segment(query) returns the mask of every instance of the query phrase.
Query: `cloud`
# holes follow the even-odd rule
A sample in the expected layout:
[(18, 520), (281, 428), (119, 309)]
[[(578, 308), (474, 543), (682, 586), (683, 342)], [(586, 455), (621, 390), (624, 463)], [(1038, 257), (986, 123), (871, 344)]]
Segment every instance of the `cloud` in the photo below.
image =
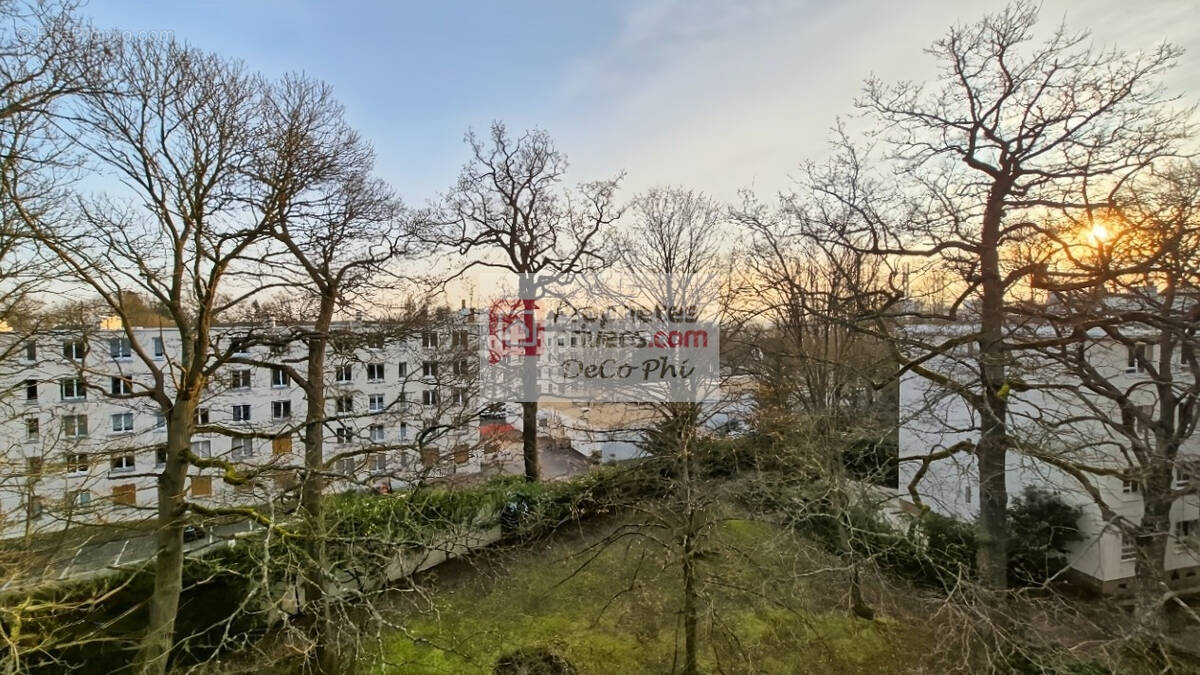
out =
[[(947, 0), (919, 3), (842, 3), (758, 1), (731, 3), (714, 0), (663, 0), (627, 5), (619, 29), (603, 49), (575, 57), (557, 89), (547, 123), (572, 157), (574, 178), (583, 180), (628, 170), (627, 187), (634, 191), (653, 184), (676, 183), (702, 188), (719, 198), (732, 199), (739, 188), (751, 187), (768, 194), (788, 187), (788, 177), (803, 159), (823, 155), (829, 128), (837, 116), (853, 112), (852, 102), (865, 77), (873, 73), (887, 80), (932, 78), (935, 64), (922, 50), (955, 22), (970, 22), (1003, 6), (1000, 2), (955, 3)], [(1131, 19), (1127, 3), (1111, 0), (1088, 4), (1086, 14), (1064, 0), (1043, 5), (1043, 23), (1055, 23), (1065, 15), (1072, 28), (1093, 27), (1097, 42), (1135, 49), (1150, 46), (1164, 38), (1191, 39), (1199, 33), (1197, 19), (1180, 4), (1159, 3), (1142, 8)], [(1196, 84), (1198, 50), (1189, 54), (1169, 85)]]

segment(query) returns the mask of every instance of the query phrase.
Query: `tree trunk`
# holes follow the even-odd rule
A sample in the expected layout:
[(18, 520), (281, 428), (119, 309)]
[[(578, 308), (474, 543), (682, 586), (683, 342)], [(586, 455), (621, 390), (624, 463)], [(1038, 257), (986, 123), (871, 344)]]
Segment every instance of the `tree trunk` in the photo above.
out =
[(984, 216), (979, 248), (981, 293), (979, 346), (983, 407), (978, 411), (981, 425), (979, 442), (976, 452), (980, 491), (977, 560), (979, 578), (984, 587), (1003, 590), (1007, 585), (1007, 506), (1006, 457), (1009, 443), (1006, 430), (1008, 385), (1006, 379), (1006, 355), (1002, 349), (1004, 314), (1004, 286), (999, 257), (1000, 228), (1003, 217), (1003, 201), (1009, 190), (1009, 185), (1002, 181), (993, 184)]
[(301, 488), (301, 510), (309, 537), (306, 547), (305, 565), (302, 571), (306, 621), (313, 647), (310, 656), (310, 665), (314, 671), (323, 675), (331, 675), (339, 671), (339, 660), (336, 647), (336, 631), (326, 599), (327, 571), (328, 567), (325, 526), (322, 497), (325, 485), (323, 441), (325, 417), (325, 356), (336, 299), (326, 295), (322, 300), (314, 327), (314, 335), (308, 342), (307, 364), (304, 385), (307, 402), (304, 430), (304, 470)]
[(187, 401), (177, 399), (168, 419), (167, 462), (157, 481), (157, 497), (158, 501), (154, 587), (149, 604), (147, 629), (136, 658), (135, 668), (138, 675), (160, 675), (165, 674), (174, 640), (174, 626), (182, 590), (182, 576), (184, 555), (183, 542), (186, 508), (184, 493), (187, 468), (186, 454), (190, 441), (190, 428), (195, 407)]
[[(682, 424), (669, 426), (679, 434), (681, 469), (680, 476), (684, 494), (684, 532), (682, 544), (682, 569), (684, 581), (683, 616), (685, 637), (685, 675), (698, 675), (698, 599), (696, 587), (696, 546), (699, 528), (697, 526), (697, 505), (694, 498), (691, 445), (692, 435)], [(687, 420), (691, 417), (680, 417), (688, 411), (686, 406), (671, 405), (674, 421)]]
[(1136, 617), (1138, 630), (1147, 639), (1156, 640), (1166, 633), (1166, 609), (1163, 599), (1169, 591), (1165, 566), (1170, 530), (1170, 513), (1171, 501), (1169, 497), (1171, 478), (1170, 468), (1160, 467), (1150, 472), (1144, 484), (1144, 512), (1135, 541), (1137, 549), (1136, 575)]
[(529, 482), (538, 482), (541, 478), (541, 470), (538, 452), (537, 441), (538, 431), (537, 424), (538, 402), (522, 402), (523, 420), (522, 438), (525, 476), (525, 480)]
[(683, 544), (683, 557), (682, 564), (684, 581), (683, 616), (685, 639), (685, 659), (684, 674), (689, 675), (698, 675), (698, 637), (697, 633), (698, 617), (698, 601), (696, 589), (694, 539), (690, 534), (685, 536)]

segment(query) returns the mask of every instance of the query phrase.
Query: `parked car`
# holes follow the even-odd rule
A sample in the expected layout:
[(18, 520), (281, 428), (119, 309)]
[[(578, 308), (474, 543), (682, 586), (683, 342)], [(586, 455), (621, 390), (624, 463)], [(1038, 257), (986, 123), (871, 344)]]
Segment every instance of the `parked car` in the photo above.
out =
[(208, 536), (208, 532), (201, 526), (194, 524), (189, 524), (185, 526), (183, 533), (183, 538), (184, 542), (192, 542), (204, 539)]

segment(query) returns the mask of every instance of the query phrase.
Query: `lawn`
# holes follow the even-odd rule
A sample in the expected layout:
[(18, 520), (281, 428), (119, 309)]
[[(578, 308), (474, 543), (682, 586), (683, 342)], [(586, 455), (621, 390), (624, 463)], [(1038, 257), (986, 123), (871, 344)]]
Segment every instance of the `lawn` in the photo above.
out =
[[(644, 536), (626, 537), (597, 551), (587, 547), (619, 524), (610, 522), (588, 535), (561, 537), (531, 547), (490, 555), (485, 561), (445, 567), (424, 581), (431, 601), (396, 609), (404, 629), (387, 635), (376, 658), (362, 666), (362, 673), (490, 673), (500, 656), (522, 648), (547, 647), (571, 662), (580, 673), (665, 673), (681, 670), (683, 634), (679, 613), (682, 582), (671, 552)], [(829, 562), (786, 532), (766, 523), (731, 518), (716, 525), (704, 548), (700, 664), (704, 672), (769, 673), (896, 673), (917, 662), (930, 641), (922, 629), (883, 617), (868, 621), (851, 617), (844, 609), (843, 588), (828, 577), (809, 573)]]

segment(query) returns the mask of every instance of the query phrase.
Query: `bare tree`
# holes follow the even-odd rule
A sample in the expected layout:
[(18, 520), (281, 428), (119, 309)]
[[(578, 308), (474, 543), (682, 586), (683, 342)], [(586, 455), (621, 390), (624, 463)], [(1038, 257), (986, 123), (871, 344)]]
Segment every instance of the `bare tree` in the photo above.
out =
[[(1037, 225), (1050, 213), (1086, 210), (1111, 203), (1116, 190), (1157, 159), (1172, 154), (1189, 129), (1189, 111), (1169, 107), (1172, 99), (1161, 92), (1156, 81), (1177, 59), (1180, 50), (1165, 44), (1146, 52), (1132, 54), (1089, 46), (1088, 35), (1057, 27), (1039, 44), (1034, 43), (1038, 9), (1029, 3), (1017, 3), (974, 24), (956, 26), (928, 49), (943, 68), (935, 89), (909, 82), (889, 86), (869, 79), (857, 109), (879, 126), (871, 147), (858, 147), (842, 132), (835, 158), (825, 166), (809, 168), (805, 182), (814, 205), (809, 226), (816, 241), (874, 255), (895, 265), (907, 265), (916, 285), (936, 269), (954, 275), (945, 310), (916, 307), (912, 301), (893, 303), (888, 314), (934, 320), (960, 320), (973, 327), (966, 334), (932, 339), (912, 334), (896, 356), (902, 360), (901, 371), (914, 373), (965, 401), (978, 417), (977, 441), (961, 446), (973, 450), (980, 481), (979, 573), (985, 584), (998, 589), (1006, 586), (1006, 457), (1012, 447), (1007, 395), (1017, 384), (1007, 375), (1013, 353), (1021, 348), (1005, 325), (1011, 303), (1045, 261), (1023, 257), (1022, 245), (1044, 236)], [(966, 378), (949, 376), (928, 365), (930, 359), (968, 341), (978, 345), (978, 368)]]
[[(1058, 442), (1025, 451), (1074, 476), (1108, 523), (1135, 546), (1140, 628), (1150, 640), (1161, 640), (1166, 633), (1165, 607), (1180, 605), (1193, 620), (1200, 620), (1171, 587), (1166, 565), (1174, 542), (1184, 551), (1192, 545), (1188, 533), (1171, 527), (1172, 507), (1194, 491), (1189, 481), (1197, 469), (1196, 457), (1187, 447), (1200, 421), (1200, 352), (1196, 334), (1200, 311), (1200, 169), (1193, 163), (1173, 163), (1129, 185), (1117, 195), (1113, 208), (1076, 220), (1076, 237), (1056, 238), (1060, 254), (1038, 283), (1048, 295), (1046, 303), (1025, 308), (1030, 320), (1048, 329), (1039, 355), (1058, 381), (1040, 385), (1061, 403), (1061, 413), (1038, 420)], [(1121, 491), (1139, 494), (1143, 507), (1139, 518), (1118, 508), (1111, 496)]]
[[(294, 325), (294, 333), (283, 340), (299, 339), (304, 352), (298, 363), (281, 365), (305, 394), (306, 408), (301, 433), (305, 450), (300, 485), (300, 509), (305, 519), (308, 541), (304, 596), (311, 623), (312, 664), (316, 672), (335, 673), (342, 669), (335, 645), (340, 632), (325, 597), (329, 568), (323, 512), (323, 497), (332, 459), (326, 457), (324, 441), (328, 422), (326, 381), (328, 374), (326, 356), (334, 330), (335, 317), (365, 312), (364, 302), (378, 289), (377, 281), (399, 256), (409, 252), (410, 242), (398, 201), (387, 186), (371, 176), (375, 159), (369, 148), (348, 125), (328, 86), (300, 77), (287, 77), (267, 95), (264, 105), (271, 136), (267, 151), (256, 165), (262, 184), (285, 188), (265, 190), (259, 209), (270, 216), (272, 237), (286, 250), (286, 258), (279, 260), (280, 274), (294, 284), (293, 291), (313, 319)], [(397, 337), (383, 334), (358, 335), (343, 332), (339, 339), (357, 341), (373, 336), (380, 341)]]
[[(148, 625), (135, 665), (139, 673), (164, 673), (168, 665), (182, 584), (183, 534), (188, 505), (185, 499), (187, 469), (199, 459), (189, 452), (197, 406), (218, 369), (239, 347), (226, 341), (218, 347), (215, 323), (220, 314), (261, 289), (257, 284), (237, 285), (234, 278), (268, 231), (269, 221), (254, 218), (248, 209), (252, 192), (248, 168), (262, 141), (256, 128), (258, 80), (217, 57), (165, 40), (111, 40), (107, 59), (90, 75), (97, 91), (83, 97), (75, 115), (74, 140), (126, 186), (128, 197), (101, 197), (79, 203), (79, 224), (50, 227), (36, 221), (39, 241), (80, 282), (99, 295), (117, 317), (134, 353), (153, 378), (129, 395), (150, 400), (166, 418), (165, 462), (157, 486), (157, 551)], [(180, 353), (159, 361), (135, 331), (129, 291), (135, 288), (159, 307), (180, 338)]]
[[(512, 139), (502, 123), (495, 122), (486, 140), (468, 132), (466, 139), (472, 154), (444, 205), (441, 219), (447, 226), (439, 240), (471, 258), (459, 275), (475, 267), (509, 271), (519, 278), (523, 311), (533, 313), (535, 304), (555, 278), (599, 269), (605, 264), (603, 244), (605, 229), (621, 215), (614, 201), (620, 177), (581, 184), (575, 191), (561, 189), (568, 162), (545, 131), (534, 130)], [(537, 443), (537, 400), (530, 381), (523, 404), (523, 450), (526, 480), (537, 481), (540, 477)], [(535, 373), (538, 335), (528, 335), (526, 353), (530, 373)]]

